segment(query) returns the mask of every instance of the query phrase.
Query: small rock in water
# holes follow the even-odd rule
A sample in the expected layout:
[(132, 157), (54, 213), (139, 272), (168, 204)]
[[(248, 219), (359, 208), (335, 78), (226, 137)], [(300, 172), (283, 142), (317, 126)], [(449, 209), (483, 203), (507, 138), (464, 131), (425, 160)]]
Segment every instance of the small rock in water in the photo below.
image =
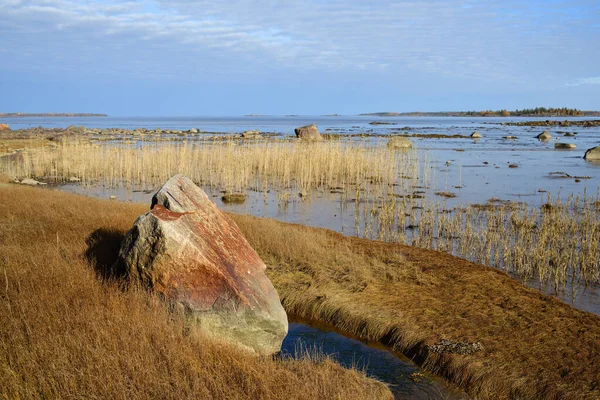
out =
[(484, 137), (477, 131), (474, 131), (470, 136), (472, 138), (480, 138)]
[(552, 137), (549, 131), (545, 131), (536, 136), (537, 139), (543, 141), (547, 141), (551, 139)]
[(189, 131), (189, 133), (197, 133), (199, 132), (198, 129), (195, 128), (191, 128)]
[(117, 196), (115, 195), (111, 195), (109, 198), (112, 200), (116, 200), (117, 198)]
[(296, 128), (295, 129), (295, 134), (297, 138), (308, 140), (319, 140), (323, 139), (317, 128), (315, 124), (310, 124), (312, 125), (307, 125), (302, 127)]
[(576, 145), (571, 143), (555, 143), (555, 149), (575, 149), (576, 147)]
[(584, 159), (592, 161), (596, 161), (600, 160), (600, 145), (595, 147), (587, 150), (584, 156)]
[(516, 164), (509, 164), (509, 166), (507, 167), (512, 168), (518, 168), (518, 165)]
[(514, 136), (508, 135), (510, 136), (505, 136), (502, 138), (507, 139), (516, 140), (517, 138), (518, 137)]
[(572, 133), (568, 132), (563, 136), (568, 137), (573, 137), (576, 136)]
[(240, 204), (245, 202), (245, 195), (241, 194), (235, 194), (230, 193), (223, 195), (221, 199), (224, 203), (229, 203)]

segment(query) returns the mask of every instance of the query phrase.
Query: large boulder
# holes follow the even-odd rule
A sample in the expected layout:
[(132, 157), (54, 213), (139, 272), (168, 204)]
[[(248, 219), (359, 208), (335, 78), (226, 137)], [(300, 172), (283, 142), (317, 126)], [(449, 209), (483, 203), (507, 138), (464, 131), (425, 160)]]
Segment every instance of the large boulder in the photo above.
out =
[(410, 140), (408, 138), (400, 136), (394, 136), (396, 137), (391, 137), (387, 144), (387, 147), (391, 149), (408, 149), (412, 148), (412, 144)]
[(244, 237), (235, 223), (211, 202), (205, 192), (183, 175), (175, 175), (153, 196), (151, 210), (138, 218), (122, 242), (115, 270), (124, 271), (131, 282), (154, 291), (172, 305), (186, 313), (198, 330), (263, 355), (268, 355), (278, 352), (288, 329), (287, 317), (276, 291), (265, 273), (266, 266)]
[(8, 124), (0, 124), (0, 132), (6, 132), (11, 130)]
[(600, 161), (600, 145), (595, 147), (587, 150), (584, 156), (584, 159), (592, 161)]
[(295, 131), (296, 137), (303, 139), (310, 140), (321, 140), (322, 138), (321, 134), (319, 132), (315, 124), (310, 124), (312, 125), (307, 125), (302, 127), (296, 128)]

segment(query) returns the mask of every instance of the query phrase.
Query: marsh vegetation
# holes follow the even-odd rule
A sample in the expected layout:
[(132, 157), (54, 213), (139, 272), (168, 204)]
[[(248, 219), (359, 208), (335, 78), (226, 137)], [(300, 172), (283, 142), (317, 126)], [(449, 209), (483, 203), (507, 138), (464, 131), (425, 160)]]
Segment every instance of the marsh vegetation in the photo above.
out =
[(435, 170), (428, 152), (391, 151), (383, 144), (371, 141), (351, 140), (302, 143), (291, 141), (246, 142), (237, 140), (162, 143), (139, 142), (135, 145), (113, 144), (98, 145), (67, 142), (56, 147), (44, 147), (21, 153), (17, 159), (3, 159), (0, 170), (10, 176), (43, 178), (46, 182), (63, 183), (75, 178), (84, 186), (126, 187), (153, 191), (175, 173), (182, 173), (209, 190), (225, 192), (224, 198), (240, 201), (245, 193), (251, 192), (264, 195), (275, 193), (281, 206), (293, 201), (310, 201), (310, 192), (323, 192), (339, 194), (340, 207), (352, 210), (355, 234), (361, 237), (418, 246), (447, 252), (472, 261), (496, 267), (515, 274), (523, 281), (534, 280), (539, 285), (551, 284), (557, 292), (568, 287), (572, 296), (581, 288), (600, 283), (600, 204), (597, 194), (562, 197), (545, 193), (542, 207), (492, 199), (486, 204), (447, 204), (448, 199), (460, 198), (460, 193), (448, 192), (447, 187), (435, 188)]

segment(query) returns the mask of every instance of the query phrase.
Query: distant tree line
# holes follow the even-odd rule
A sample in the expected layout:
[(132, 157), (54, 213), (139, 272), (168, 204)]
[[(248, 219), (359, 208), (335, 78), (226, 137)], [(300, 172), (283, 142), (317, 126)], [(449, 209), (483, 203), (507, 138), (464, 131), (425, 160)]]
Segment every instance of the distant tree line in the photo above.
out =
[(474, 116), (500, 116), (504, 117), (513, 116), (583, 116), (586, 114), (582, 111), (574, 108), (569, 108), (565, 107), (561, 108), (555, 108), (537, 107), (534, 108), (510, 111), (505, 109), (494, 111), (490, 110), (476, 111), (469, 111), (465, 112), (465, 115)]

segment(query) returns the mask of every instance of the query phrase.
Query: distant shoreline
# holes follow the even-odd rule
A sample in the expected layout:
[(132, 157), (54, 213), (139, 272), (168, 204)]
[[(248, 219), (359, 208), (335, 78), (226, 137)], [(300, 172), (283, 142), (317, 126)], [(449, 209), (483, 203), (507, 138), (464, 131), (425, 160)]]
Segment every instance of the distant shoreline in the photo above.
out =
[(107, 117), (107, 114), (91, 113), (0, 113), (0, 118), (31, 117)]
[(572, 115), (552, 112), (548, 113), (541, 113), (537, 114), (529, 113), (507, 112), (507, 114), (493, 113), (487, 113), (468, 111), (458, 111), (454, 112), (450, 111), (444, 112), (385, 112), (365, 113), (357, 114), (360, 116), (383, 117), (498, 117), (502, 118), (519, 117), (581, 117), (600, 116), (600, 111), (582, 111), (577, 115)]

